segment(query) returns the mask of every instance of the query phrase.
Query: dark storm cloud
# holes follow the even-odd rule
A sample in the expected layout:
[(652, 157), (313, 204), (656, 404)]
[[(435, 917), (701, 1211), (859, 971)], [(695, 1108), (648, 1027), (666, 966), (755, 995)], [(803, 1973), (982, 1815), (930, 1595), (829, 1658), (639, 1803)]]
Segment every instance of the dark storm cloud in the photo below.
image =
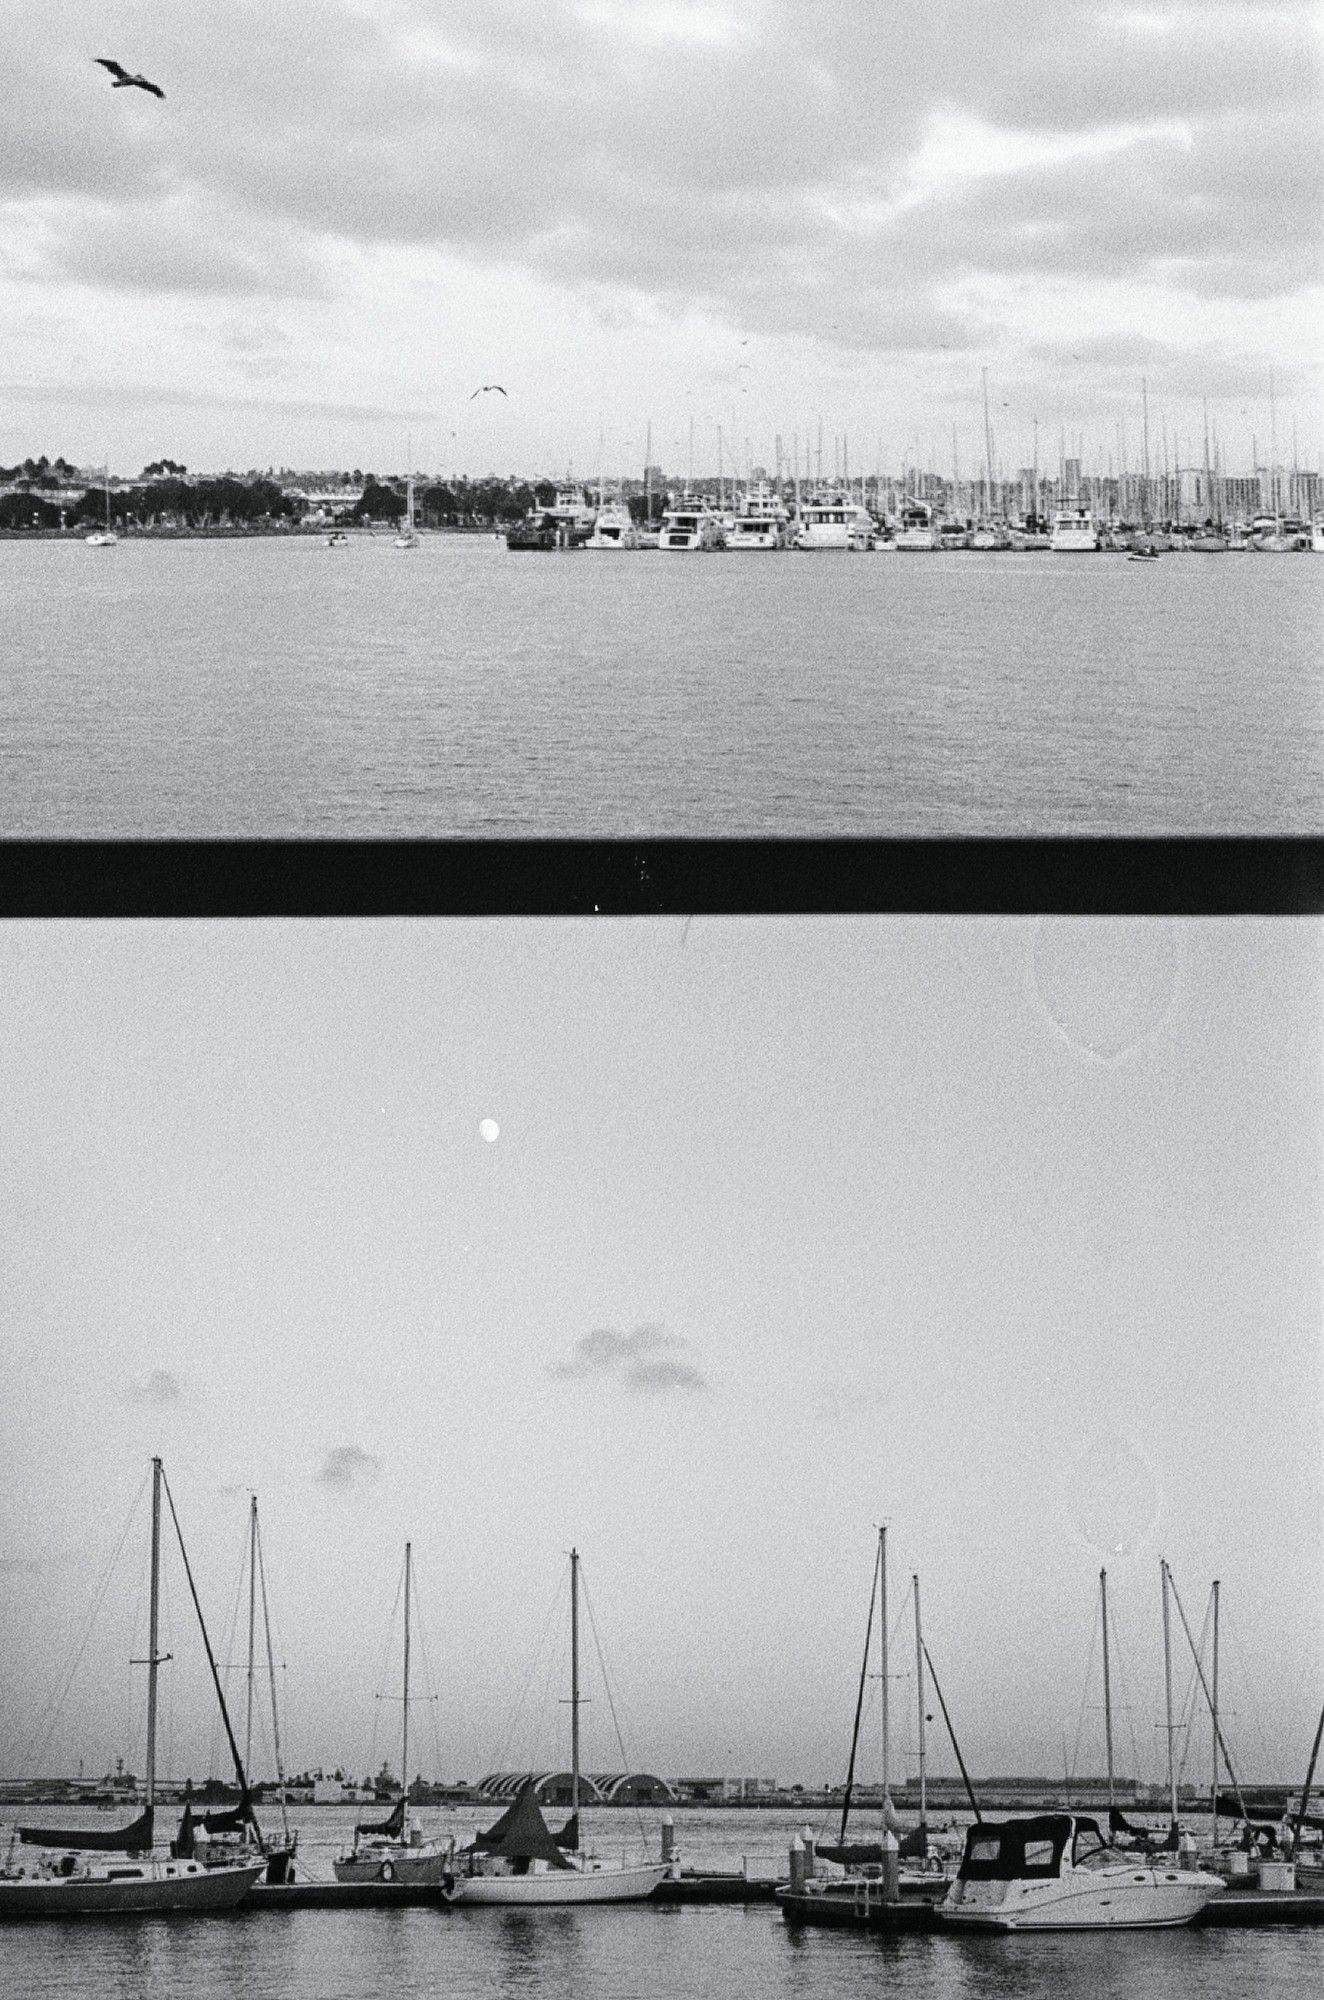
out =
[[(613, 283), (780, 331), (821, 329), (826, 287), (873, 347), (906, 345), (903, 314), (874, 306), (904, 285), (919, 323), (940, 310), (925, 288), (956, 272), (1151, 275), (1169, 259), (1195, 289), (1251, 297), (1304, 282), (1317, 258), (1319, 54), (1310, 5), (1077, 5), (949, 0), (881, 14), (872, 0), (810, 10), (779, 0), (738, 8), (505, 0), (442, 16), (420, 5), (270, 7), (242, 1), (187, 16), (135, 10), (134, 48), (169, 91), (166, 102), (123, 103), (84, 61), (100, 17), (90, 6), (19, 17), (21, 88), (10, 93), (0, 147), (0, 192), (19, 204), (78, 196), (83, 214), (53, 223), (52, 269), (90, 283), (247, 294), (276, 289), (318, 296), (325, 242), (431, 245), (486, 262), (513, 261), (563, 283)], [(898, 195), (935, 112), (1041, 136), (1185, 121), (1190, 145), (1155, 137), (1085, 165), (1042, 167), (929, 190), (895, 221), (859, 214)]]
[(378, 1477), (381, 1469), (379, 1459), (354, 1444), (337, 1446), (328, 1451), (320, 1468), (314, 1477), (317, 1483), (339, 1491), (371, 1483)]
[(565, 1381), (604, 1378), (616, 1381), (629, 1390), (647, 1393), (704, 1390), (707, 1386), (704, 1376), (683, 1354), (689, 1343), (657, 1326), (643, 1325), (628, 1333), (599, 1328), (578, 1339), (568, 1359), (552, 1365), (549, 1371), (554, 1378)]

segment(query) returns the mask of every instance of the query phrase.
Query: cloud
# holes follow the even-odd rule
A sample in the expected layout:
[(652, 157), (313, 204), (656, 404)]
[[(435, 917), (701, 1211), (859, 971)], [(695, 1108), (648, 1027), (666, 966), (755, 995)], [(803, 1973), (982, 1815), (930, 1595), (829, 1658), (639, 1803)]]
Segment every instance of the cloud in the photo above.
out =
[(170, 1371), (158, 1368), (153, 1370), (142, 1382), (129, 1385), (125, 1393), (129, 1401), (152, 1406), (163, 1407), (176, 1403), (181, 1399), (182, 1391), (179, 1379)]
[(597, 1329), (579, 1338), (568, 1359), (551, 1365), (549, 1372), (557, 1380), (612, 1379), (631, 1392), (656, 1394), (707, 1389), (708, 1385), (700, 1370), (682, 1356), (689, 1343), (657, 1326), (645, 1325), (625, 1334), (612, 1329)]
[(344, 1490), (376, 1481), (381, 1469), (380, 1460), (357, 1445), (350, 1444), (336, 1447), (328, 1451), (321, 1467), (315, 1476), (316, 1483), (335, 1489)]

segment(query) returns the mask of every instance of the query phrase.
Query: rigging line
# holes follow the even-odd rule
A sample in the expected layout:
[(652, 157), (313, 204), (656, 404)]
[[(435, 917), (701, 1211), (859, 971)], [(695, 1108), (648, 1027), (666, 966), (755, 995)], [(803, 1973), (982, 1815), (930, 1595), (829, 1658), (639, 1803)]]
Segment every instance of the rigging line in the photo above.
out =
[[(247, 1510), (245, 1510), (242, 1531), (240, 1558), (235, 1575), (234, 1595), (231, 1604), (228, 1622), (224, 1629), (224, 1644), (222, 1650), (224, 1683), (229, 1687), (229, 1676), (234, 1669), (241, 1601), (247, 1566), (249, 1530)], [(220, 1733), (217, 1721), (213, 1718), (208, 1748), (208, 1775), (215, 1775), (216, 1751)]]
[[(431, 1730), (434, 1748), (434, 1782), (439, 1779), (441, 1770), (440, 1748), (437, 1727), (438, 1701), (435, 1677), (432, 1670), (422, 1606), (422, 1591), (416, 1588), (414, 1600), (424, 1678), (430, 1709)], [(417, 1580), (418, 1565), (415, 1561), (415, 1576)]]
[(375, 1681), (368, 1763), (370, 1783), (375, 1780), (375, 1766), (382, 1701), (388, 1698), (383, 1692), (386, 1682), (395, 1622), (400, 1605), (403, 1588), (405, 1560), (402, 1555), (401, 1567), (398, 1573), (395, 1594), (389, 1618), (378, 1671)]
[(926, 1641), (922, 1641), (922, 1650), (949, 1735), (969, 1800), (977, 1822), (982, 1822), (982, 1815), (955, 1734)]
[(1076, 1734), (1072, 1748), (1070, 1768), (1067, 1774), (1069, 1784), (1073, 1784), (1079, 1768), (1079, 1760), (1095, 1654), (1102, 1625), (1102, 1604), (1096, 1602), (1095, 1614), (1091, 1627), (1091, 1637), (1083, 1683), (1080, 1708), (1077, 1720)]
[(844, 1790), (838, 1844), (844, 1844), (853, 1792), (855, 1766), (865, 1699), (874, 1616), (878, 1592), (881, 1544), (875, 1548), (868, 1613), (848, 1766)]
[(165, 1490), (188, 1583), (216, 1693), (221, 1710), (243, 1801), (249, 1801), (250, 1819), (260, 1851), (265, 1852), (263, 1837), (251, 1810), (247, 1777), (230, 1721), (218, 1670), (203, 1616), (168, 1479), (162, 1467), (161, 1480)]
[[(1185, 1780), (1186, 1769), (1194, 1744), (1194, 1720), (1196, 1704), (1197, 1675), (1193, 1666), (1183, 1707), (1183, 1718), (1180, 1726), (1185, 1732), (1183, 1751), (1178, 1771), (1178, 1786)], [(1202, 1667), (1209, 1633), (1209, 1627), (1212, 1610), (1212, 1596), (1211, 1592), (1201, 1630), (1197, 1657)]]
[[(25, 1762), (30, 1756), (34, 1776), (36, 1759), (44, 1757), (79, 1665), (82, 1659), (116, 1566), (119, 1560), (151, 1475), (149, 1471), (143, 1478), (131, 1503), (117, 1544), (104, 1574), (72, 1663), (63, 1682), (38, 1713), (25, 1754)], [(47, 1707), (53, 1708), (45, 1735), (37, 1743), (35, 1734), (42, 1726), (44, 1712)]]
[(256, 1537), (257, 1562), (260, 1587), (271, 1701), (271, 1732), (284, 1838), (288, 1844), (290, 1839), (285, 1780), (279, 1733), (275, 1670), (262, 1538), (260, 1524)]
[[(629, 1756), (617, 1717), (617, 1712), (606, 1668), (598, 1630), (581, 1558), (580, 1563), (580, 1582), (582, 1587), (599, 1666), (620, 1753), (624, 1772), (628, 1775), (634, 1760)], [(641, 1842), (646, 1844), (646, 1835), (638, 1800), (633, 1801)]]
[(500, 1741), (498, 1753), (492, 1769), (499, 1772), (505, 1769), (505, 1756), (519, 1723), (524, 1702), (541, 1659), (548, 1632), (557, 1613), (563, 1592), (568, 1586), (564, 1577), (559, 1576), (534, 1654), (531, 1658), (508, 1721), (505, 1735)]

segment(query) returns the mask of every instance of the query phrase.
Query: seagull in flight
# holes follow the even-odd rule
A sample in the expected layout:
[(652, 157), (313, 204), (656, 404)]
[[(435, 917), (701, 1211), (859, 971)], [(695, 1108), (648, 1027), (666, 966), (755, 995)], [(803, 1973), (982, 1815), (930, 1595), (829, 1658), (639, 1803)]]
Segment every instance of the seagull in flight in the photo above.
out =
[(161, 88), (141, 75), (131, 75), (118, 62), (111, 59), (98, 58), (93, 61), (108, 70), (113, 78), (112, 88), (137, 87), (163, 100), (166, 94)]
[(478, 396), (485, 393), (495, 392), (500, 393), (508, 399), (506, 390), (499, 384), (483, 385), (472, 393), (469, 400), (473, 400)]

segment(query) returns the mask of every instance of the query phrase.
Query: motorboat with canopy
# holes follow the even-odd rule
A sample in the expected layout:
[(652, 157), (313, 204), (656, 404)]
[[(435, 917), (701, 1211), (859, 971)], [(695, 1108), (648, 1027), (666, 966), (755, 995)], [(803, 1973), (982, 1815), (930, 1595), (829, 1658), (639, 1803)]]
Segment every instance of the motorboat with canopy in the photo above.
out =
[(940, 1913), (946, 1924), (1004, 1931), (1171, 1927), (1189, 1923), (1224, 1886), (1219, 1876), (1119, 1849), (1109, 1843), (1095, 1820), (1063, 1812), (977, 1824), (967, 1830), (964, 1855)]

